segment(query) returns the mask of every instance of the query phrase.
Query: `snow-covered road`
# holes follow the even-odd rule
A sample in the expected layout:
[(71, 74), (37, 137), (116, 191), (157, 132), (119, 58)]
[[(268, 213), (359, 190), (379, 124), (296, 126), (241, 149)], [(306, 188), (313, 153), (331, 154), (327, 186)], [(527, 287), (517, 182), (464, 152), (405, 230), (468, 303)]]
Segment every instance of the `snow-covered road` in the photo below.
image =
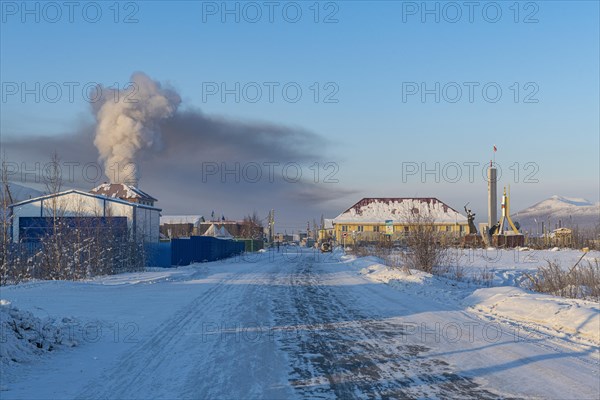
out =
[[(23, 369), (2, 385), (1, 399), (20, 398), (192, 398), (196, 399), (219, 398), (494, 398), (501, 397), (598, 398), (600, 391), (598, 349), (503, 321), (468, 310), (452, 296), (419, 295), (369, 280), (335, 255), (324, 256), (310, 251), (300, 254), (294, 250), (289, 253), (264, 253), (256, 260), (234, 260), (198, 265), (172, 272), (149, 272), (120, 277), (110, 277), (86, 283), (48, 282), (3, 288), (0, 296), (17, 307), (33, 311), (43, 305), (43, 313), (57, 316), (68, 315), (86, 321), (96, 319), (105, 327), (103, 337), (57, 353)], [(118, 336), (114, 329), (107, 332), (106, 326), (121, 326)]]

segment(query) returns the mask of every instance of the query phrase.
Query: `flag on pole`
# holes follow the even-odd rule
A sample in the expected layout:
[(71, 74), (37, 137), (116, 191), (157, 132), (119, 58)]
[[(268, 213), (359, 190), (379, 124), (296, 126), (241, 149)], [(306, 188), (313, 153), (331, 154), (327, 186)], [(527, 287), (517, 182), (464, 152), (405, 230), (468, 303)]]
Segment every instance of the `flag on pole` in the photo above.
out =
[(497, 148), (495, 144), (493, 147), (493, 151), (496, 152), (497, 150)]

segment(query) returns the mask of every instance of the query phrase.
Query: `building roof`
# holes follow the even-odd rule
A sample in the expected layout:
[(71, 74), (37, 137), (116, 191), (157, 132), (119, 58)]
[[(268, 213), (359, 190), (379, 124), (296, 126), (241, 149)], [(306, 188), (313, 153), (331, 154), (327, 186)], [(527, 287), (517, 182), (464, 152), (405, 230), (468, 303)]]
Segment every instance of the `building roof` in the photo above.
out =
[(169, 224), (191, 224), (196, 225), (200, 224), (203, 220), (203, 216), (199, 215), (164, 215), (160, 217), (160, 225)]
[(136, 207), (161, 211), (161, 209), (155, 207), (137, 203), (134, 203), (116, 198), (111, 198), (100, 194), (96, 194), (73, 189), (68, 190), (52, 194), (36, 197), (12, 204), (9, 207), (13, 208), (16, 207), (31, 203), (45, 200), (50, 198), (63, 196), (69, 194), (74, 193), (79, 195), (97, 198), (103, 200), (114, 202), (131, 206)]
[(211, 224), (207, 231), (201, 236), (211, 236), (216, 238), (225, 239), (232, 239), (233, 237), (229, 232), (224, 226), (218, 227), (214, 224)]
[(141, 190), (134, 186), (122, 183), (104, 183), (91, 190), (90, 189), (90, 193), (103, 195), (107, 197), (123, 199), (135, 199), (143, 201), (148, 201), (153, 202), (158, 200), (156, 199), (145, 192)]
[(451, 207), (436, 198), (430, 197), (426, 198), (364, 198), (333, 219), (334, 224), (347, 223), (374, 223), (383, 224), (387, 220), (392, 220), (400, 223), (405, 221), (410, 215), (417, 214), (431, 216), (435, 223), (467, 223), (467, 218)]

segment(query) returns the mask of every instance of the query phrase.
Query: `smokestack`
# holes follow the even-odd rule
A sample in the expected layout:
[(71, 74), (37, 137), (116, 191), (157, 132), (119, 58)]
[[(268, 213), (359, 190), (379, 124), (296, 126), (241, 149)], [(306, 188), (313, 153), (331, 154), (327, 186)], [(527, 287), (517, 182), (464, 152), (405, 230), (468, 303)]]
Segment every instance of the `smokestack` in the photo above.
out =
[(490, 228), (498, 222), (497, 213), (497, 169), (493, 167), (492, 161), (490, 165), (487, 172), (488, 186), (488, 229)]

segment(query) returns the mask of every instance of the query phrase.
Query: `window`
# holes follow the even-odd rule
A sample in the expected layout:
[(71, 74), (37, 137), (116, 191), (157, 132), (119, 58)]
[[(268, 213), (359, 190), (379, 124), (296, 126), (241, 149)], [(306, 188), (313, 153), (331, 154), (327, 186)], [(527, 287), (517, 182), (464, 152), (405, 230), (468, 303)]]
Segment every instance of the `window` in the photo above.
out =
[(380, 232), (380, 228), (377, 224), (376, 226), (373, 226), (373, 231), (376, 232)]
[(364, 227), (361, 225), (360, 224), (357, 228), (358, 233), (359, 232), (363, 232), (364, 231)]
[(407, 233), (409, 232), (409, 227), (407, 226), (404, 227), (404, 232)]
[(341, 226), (342, 232), (347, 232), (348, 230), (348, 226), (344, 225)]

